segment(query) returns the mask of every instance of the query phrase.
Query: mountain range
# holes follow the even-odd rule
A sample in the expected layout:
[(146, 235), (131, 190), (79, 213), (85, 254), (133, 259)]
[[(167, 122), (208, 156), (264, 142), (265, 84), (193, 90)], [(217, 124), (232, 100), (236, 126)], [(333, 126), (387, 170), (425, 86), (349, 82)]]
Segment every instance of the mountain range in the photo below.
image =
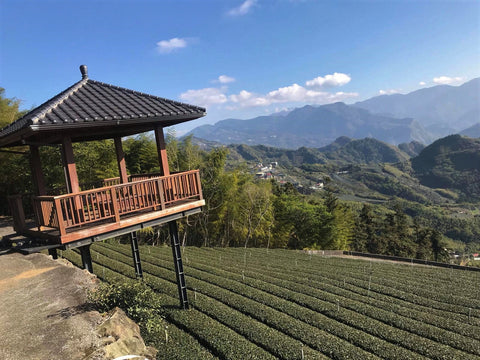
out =
[(460, 86), (440, 85), (411, 92), (407, 94), (396, 94), (379, 96), (360, 102), (355, 103), (354, 106), (368, 110), (374, 113), (400, 118), (406, 117), (415, 119), (428, 131), (436, 137), (441, 137), (451, 134), (457, 133), (473, 125), (480, 122), (480, 77), (467, 82)]
[(429, 144), (436, 139), (447, 134), (457, 133), (465, 129), (465, 136), (478, 131), (476, 125), (480, 124), (480, 77), (459, 86), (440, 85), (415, 91), (405, 95), (398, 94), (378, 96), (349, 106), (343, 103), (336, 103), (319, 106), (308, 105), (285, 113), (262, 116), (247, 120), (231, 119), (222, 120), (213, 125), (205, 125), (195, 128), (189, 133), (196, 137), (225, 144), (242, 144), (253, 145), (260, 144), (277, 147), (295, 149), (303, 146), (316, 148), (328, 145), (341, 136), (358, 139), (370, 137), (395, 145), (414, 141), (425, 144)]
[[(291, 149), (285, 149), (263, 145), (256, 145), (234, 144), (228, 145), (229, 154), (228, 157), (231, 162), (241, 162), (246, 161), (260, 163), (278, 162), (285, 166), (300, 166), (303, 164), (334, 164), (338, 166), (349, 164), (361, 164), (394, 163), (402, 162), (416, 156), (426, 147), (419, 142), (402, 143), (398, 147), (372, 138), (354, 139), (343, 136), (338, 138), (329, 145), (319, 148), (301, 147), (295, 150)], [(207, 141), (194, 137), (192, 140), (194, 144), (205, 150), (224, 145), (219, 143)]]
[[(338, 138), (330, 145), (320, 148), (311, 148), (303, 147), (293, 150), (276, 148), (263, 145), (229, 145), (228, 159), (231, 165), (246, 162), (251, 165), (260, 163), (267, 164), (275, 162), (284, 172), (293, 176), (289, 181), (303, 182), (298, 178), (303, 176), (308, 179), (319, 178), (327, 175), (335, 180), (335, 185), (344, 188), (343, 193), (353, 193), (368, 197), (371, 191), (383, 194), (382, 196), (397, 196), (417, 202), (443, 202), (458, 198), (462, 201), (478, 201), (480, 197), (480, 140), (459, 135), (451, 135), (435, 141), (426, 147), (416, 142), (405, 143), (395, 146), (370, 138), (356, 140), (345, 137)], [(206, 143), (194, 137), (194, 143), (208, 147), (219, 145), (212, 143)], [(349, 170), (344, 172), (338, 170)]]

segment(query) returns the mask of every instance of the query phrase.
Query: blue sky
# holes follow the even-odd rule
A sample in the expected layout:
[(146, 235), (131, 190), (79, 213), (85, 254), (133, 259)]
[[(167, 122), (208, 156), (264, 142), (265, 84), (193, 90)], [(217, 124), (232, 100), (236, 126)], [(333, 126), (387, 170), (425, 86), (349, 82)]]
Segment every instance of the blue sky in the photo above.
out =
[(225, 118), (249, 118), (307, 104), (321, 104), (338, 101), (351, 103), (381, 94), (402, 93), (439, 84), (458, 85), (480, 75), (480, 1), (379, 1), (261, 0), (168, 0), (164, 1), (146, 0), (85, 0), (79, 1), (39, 0), (0, 0), (0, 86), (6, 89), (6, 96), (21, 99), (23, 108), (37, 106), (80, 79), (79, 65), (87, 64), (90, 78), (164, 97), (207, 107), (208, 116), (177, 129), (179, 133), (204, 123), (212, 123)]

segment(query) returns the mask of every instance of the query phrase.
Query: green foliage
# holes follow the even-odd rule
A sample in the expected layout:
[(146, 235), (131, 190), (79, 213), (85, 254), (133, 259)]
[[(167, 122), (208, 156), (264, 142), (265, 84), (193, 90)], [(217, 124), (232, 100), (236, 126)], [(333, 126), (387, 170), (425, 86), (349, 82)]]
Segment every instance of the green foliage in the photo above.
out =
[[(8, 211), (8, 204), (7, 197), (8, 195), (29, 193), (33, 191), (30, 175), (30, 167), (27, 147), (19, 147), (14, 150), (21, 152), (26, 152), (26, 155), (8, 153), (0, 152), (0, 162), (2, 169), (0, 173), (0, 214), (6, 214)], [(19, 111), (20, 100), (13, 98), (5, 98), (5, 89), (0, 88), (0, 129), (8, 125), (22, 116), (24, 112)]]
[(101, 180), (118, 176), (119, 171), (116, 157), (114, 145), (112, 140), (101, 140), (82, 143), (75, 143), (73, 147), (79, 181), (82, 184), (97, 183)]
[(5, 94), (5, 89), (0, 87), (0, 129), (8, 125), (23, 115), (24, 112), (20, 112), (19, 107), (21, 102), (19, 99), (11, 98), (6, 98), (4, 94)]
[(99, 312), (107, 312), (116, 307), (121, 308), (133, 320), (139, 325), (144, 339), (148, 343), (154, 342), (158, 336), (163, 336), (164, 326), (162, 320), (162, 301), (160, 297), (156, 296), (152, 289), (142, 282), (130, 280), (112, 284), (102, 283), (96, 288), (88, 293), (88, 300)]
[(123, 142), (123, 146), (125, 154), (125, 158), (127, 169), (130, 174), (145, 174), (159, 172), (159, 161), (155, 141), (150, 134), (143, 133), (141, 134), (127, 139)]

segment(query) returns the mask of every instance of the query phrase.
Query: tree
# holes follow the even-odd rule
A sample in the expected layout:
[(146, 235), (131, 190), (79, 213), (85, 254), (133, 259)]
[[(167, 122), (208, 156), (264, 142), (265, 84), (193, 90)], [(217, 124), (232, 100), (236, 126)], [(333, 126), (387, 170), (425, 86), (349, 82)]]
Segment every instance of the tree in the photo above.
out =
[(347, 250), (354, 236), (354, 228), (355, 224), (353, 214), (351, 210), (348, 206), (344, 205), (337, 205), (332, 214), (332, 224), (331, 228), (330, 241), (322, 246), (326, 249)]
[(125, 159), (127, 168), (130, 174), (142, 174), (159, 172), (160, 167), (159, 166), (158, 154), (155, 142), (151, 135), (144, 133), (142, 133), (133, 138), (129, 138), (125, 140), (123, 145), (125, 154)]
[(266, 182), (257, 183), (247, 182), (242, 188), (238, 198), (239, 206), (239, 216), (238, 220), (244, 234), (245, 241), (244, 246), (246, 248), (250, 241), (253, 240), (253, 245), (258, 246), (264, 244), (270, 235), (273, 224), (273, 206), (271, 188), (270, 183)]
[[(33, 190), (33, 186), (31, 182), (28, 147), (20, 147), (14, 150), (21, 152), (25, 155), (2, 152), (0, 152), (0, 163), (2, 167), (0, 174), (0, 214), (9, 214), (7, 195), (31, 193)], [(22, 116), (25, 112), (19, 111), (20, 100), (13, 98), (6, 98), (4, 95), (6, 89), (0, 88), (0, 129), (8, 125)]]
[(414, 257), (416, 253), (416, 245), (413, 239), (407, 216), (399, 203), (395, 203), (393, 207), (393, 212), (388, 214), (387, 214), (382, 236), (386, 241), (386, 254), (391, 255), (405, 257)]
[(353, 251), (368, 252), (370, 251), (368, 250), (377, 247), (374, 245), (377, 241), (377, 228), (371, 206), (368, 204), (363, 204), (361, 211), (355, 223), (355, 234), (352, 246)]
[(21, 101), (15, 98), (5, 98), (5, 89), (0, 87), (0, 129), (8, 125), (23, 115), (26, 111), (20, 112), (19, 108)]

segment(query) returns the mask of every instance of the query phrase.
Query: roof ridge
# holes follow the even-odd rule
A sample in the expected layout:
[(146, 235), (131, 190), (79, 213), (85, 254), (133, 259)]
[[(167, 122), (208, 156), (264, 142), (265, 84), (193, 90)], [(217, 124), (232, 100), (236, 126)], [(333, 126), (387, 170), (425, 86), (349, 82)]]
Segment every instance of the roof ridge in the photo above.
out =
[[(54, 109), (60, 104), (62, 103), (82, 87), (90, 80), (86, 78), (79, 81), (61, 93), (51, 99), (48, 100), (37, 108), (39, 113), (34, 112), (30, 113), (31, 118), (30, 119), (32, 124), (37, 124), (40, 118), (43, 117)], [(49, 102), (49, 104), (45, 108), (40, 110), (41, 107)]]

